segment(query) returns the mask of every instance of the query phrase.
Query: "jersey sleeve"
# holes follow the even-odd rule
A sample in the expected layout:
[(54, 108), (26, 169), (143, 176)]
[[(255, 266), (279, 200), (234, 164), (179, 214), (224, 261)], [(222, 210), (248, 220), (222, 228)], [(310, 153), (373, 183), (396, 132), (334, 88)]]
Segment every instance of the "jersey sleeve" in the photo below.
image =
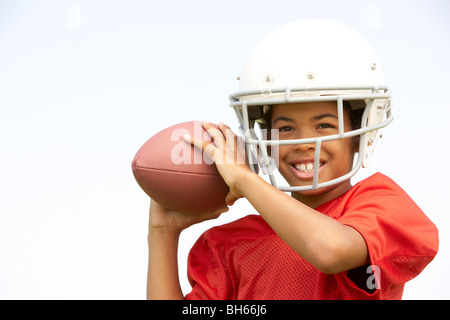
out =
[(355, 229), (363, 236), (367, 245), (373, 272), (376, 278), (377, 287), (388, 293), (402, 287), (405, 283), (418, 275), (436, 255), (438, 248), (438, 233), (436, 227), (406, 193), (389, 178), (382, 176), (386, 179), (378, 179), (373, 183), (358, 190), (353, 196), (352, 203), (346, 212), (338, 221)]
[(211, 239), (211, 229), (202, 235), (195, 243), (190, 252), (188, 259), (188, 279), (192, 287), (192, 291), (184, 297), (188, 300), (221, 300), (232, 299), (232, 286), (229, 280), (228, 273), (228, 269), (225, 265), (227, 259), (224, 259), (225, 249), (221, 242), (216, 242)]

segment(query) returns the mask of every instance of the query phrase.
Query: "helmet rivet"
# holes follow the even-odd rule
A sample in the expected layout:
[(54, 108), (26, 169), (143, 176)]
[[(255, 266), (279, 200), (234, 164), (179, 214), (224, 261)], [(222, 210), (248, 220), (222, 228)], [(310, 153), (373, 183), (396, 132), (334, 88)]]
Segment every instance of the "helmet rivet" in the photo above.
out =
[(311, 72), (307, 74), (307, 78), (311, 80), (314, 79), (314, 73)]
[(265, 77), (265, 81), (267, 82), (271, 82), (273, 79), (270, 75), (266, 75)]
[(372, 70), (376, 70), (376, 66), (377, 68), (376, 63), (373, 63), (371, 66), (371, 67)]

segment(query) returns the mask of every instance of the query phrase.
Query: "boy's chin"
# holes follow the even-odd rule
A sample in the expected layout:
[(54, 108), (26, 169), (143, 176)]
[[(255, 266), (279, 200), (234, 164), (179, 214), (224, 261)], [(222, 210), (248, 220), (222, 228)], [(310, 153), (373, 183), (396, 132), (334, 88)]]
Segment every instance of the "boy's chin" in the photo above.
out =
[(297, 194), (301, 196), (315, 196), (320, 195), (326, 192), (328, 188), (326, 187), (324, 188), (320, 188), (315, 190), (297, 191), (291, 192), (292, 195)]
[[(313, 190), (297, 191), (291, 192), (291, 196), (298, 199), (303, 198), (301, 199), (309, 198), (313, 199), (317, 197), (318, 198), (323, 197), (327, 198), (331, 196), (330, 200), (348, 191), (351, 187), (350, 179), (349, 179), (342, 182), (325, 187)], [(301, 186), (309, 186), (313, 184), (306, 184), (306, 183)], [(293, 186), (295, 185), (290, 185)]]

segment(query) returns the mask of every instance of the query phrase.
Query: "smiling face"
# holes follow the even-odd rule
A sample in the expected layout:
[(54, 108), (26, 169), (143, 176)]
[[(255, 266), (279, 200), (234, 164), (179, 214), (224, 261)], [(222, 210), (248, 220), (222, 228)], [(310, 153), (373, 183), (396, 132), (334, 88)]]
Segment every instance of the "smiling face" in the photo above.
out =
[[(338, 134), (338, 115), (336, 102), (316, 102), (312, 103), (305, 103), (276, 105), (272, 107), (271, 124), (272, 129), (278, 130), (280, 140), (313, 138)], [(314, 165), (315, 143), (308, 144), (279, 146), (277, 152), (273, 154), (279, 170), (288, 183), (292, 186), (304, 186), (313, 184)], [(354, 156), (357, 149), (357, 137), (322, 142), (320, 154), (319, 183), (335, 179), (344, 175), (352, 170)], [(330, 200), (344, 193), (351, 187), (350, 179), (332, 186), (309, 191), (293, 192), (292, 196), (307, 204), (315, 206)], [(349, 110), (344, 110), (344, 132), (352, 130)]]

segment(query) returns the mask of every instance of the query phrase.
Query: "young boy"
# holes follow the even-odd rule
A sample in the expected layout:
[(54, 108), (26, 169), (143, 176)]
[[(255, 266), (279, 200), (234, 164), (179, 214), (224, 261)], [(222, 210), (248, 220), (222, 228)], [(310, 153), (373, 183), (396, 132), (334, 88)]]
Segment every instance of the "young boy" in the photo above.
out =
[[(204, 126), (214, 140), (210, 144), (186, 137), (186, 141), (208, 153), (215, 162), (220, 173), (230, 189), (225, 202), (230, 205), (244, 196), (260, 214), (245, 217), (229, 224), (212, 228), (203, 234), (190, 251), (188, 265), (188, 276), (193, 288), (191, 293), (183, 297), (178, 278), (177, 255), (178, 238), (182, 230), (195, 223), (218, 217), (226, 208), (210, 214), (190, 215), (169, 211), (152, 201), (150, 210), (148, 298), (159, 299), (401, 299), (405, 282), (418, 275), (435, 256), (438, 246), (437, 229), (402, 189), (386, 176), (378, 173), (352, 186), (350, 179), (361, 165), (366, 165), (379, 134), (378, 129), (390, 123), (390, 91), (382, 84), (379, 63), (368, 45), (353, 31), (339, 24), (313, 20), (291, 24), (272, 33), (257, 46), (241, 76), (241, 92), (230, 97), (245, 132), (246, 152), (237, 147), (238, 139), (225, 124), (220, 124), (218, 129), (205, 122)], [(246, 155), (250, 155), (252, 146), (257, 150), (270, 175), (272, 184), (268, 183), (250, 169)], [(290, 187), (279, 187), (271, 171), (269, 154)], [(256, 123), (270, 131), (272, 140), (256, 140), (252, 133)]]

